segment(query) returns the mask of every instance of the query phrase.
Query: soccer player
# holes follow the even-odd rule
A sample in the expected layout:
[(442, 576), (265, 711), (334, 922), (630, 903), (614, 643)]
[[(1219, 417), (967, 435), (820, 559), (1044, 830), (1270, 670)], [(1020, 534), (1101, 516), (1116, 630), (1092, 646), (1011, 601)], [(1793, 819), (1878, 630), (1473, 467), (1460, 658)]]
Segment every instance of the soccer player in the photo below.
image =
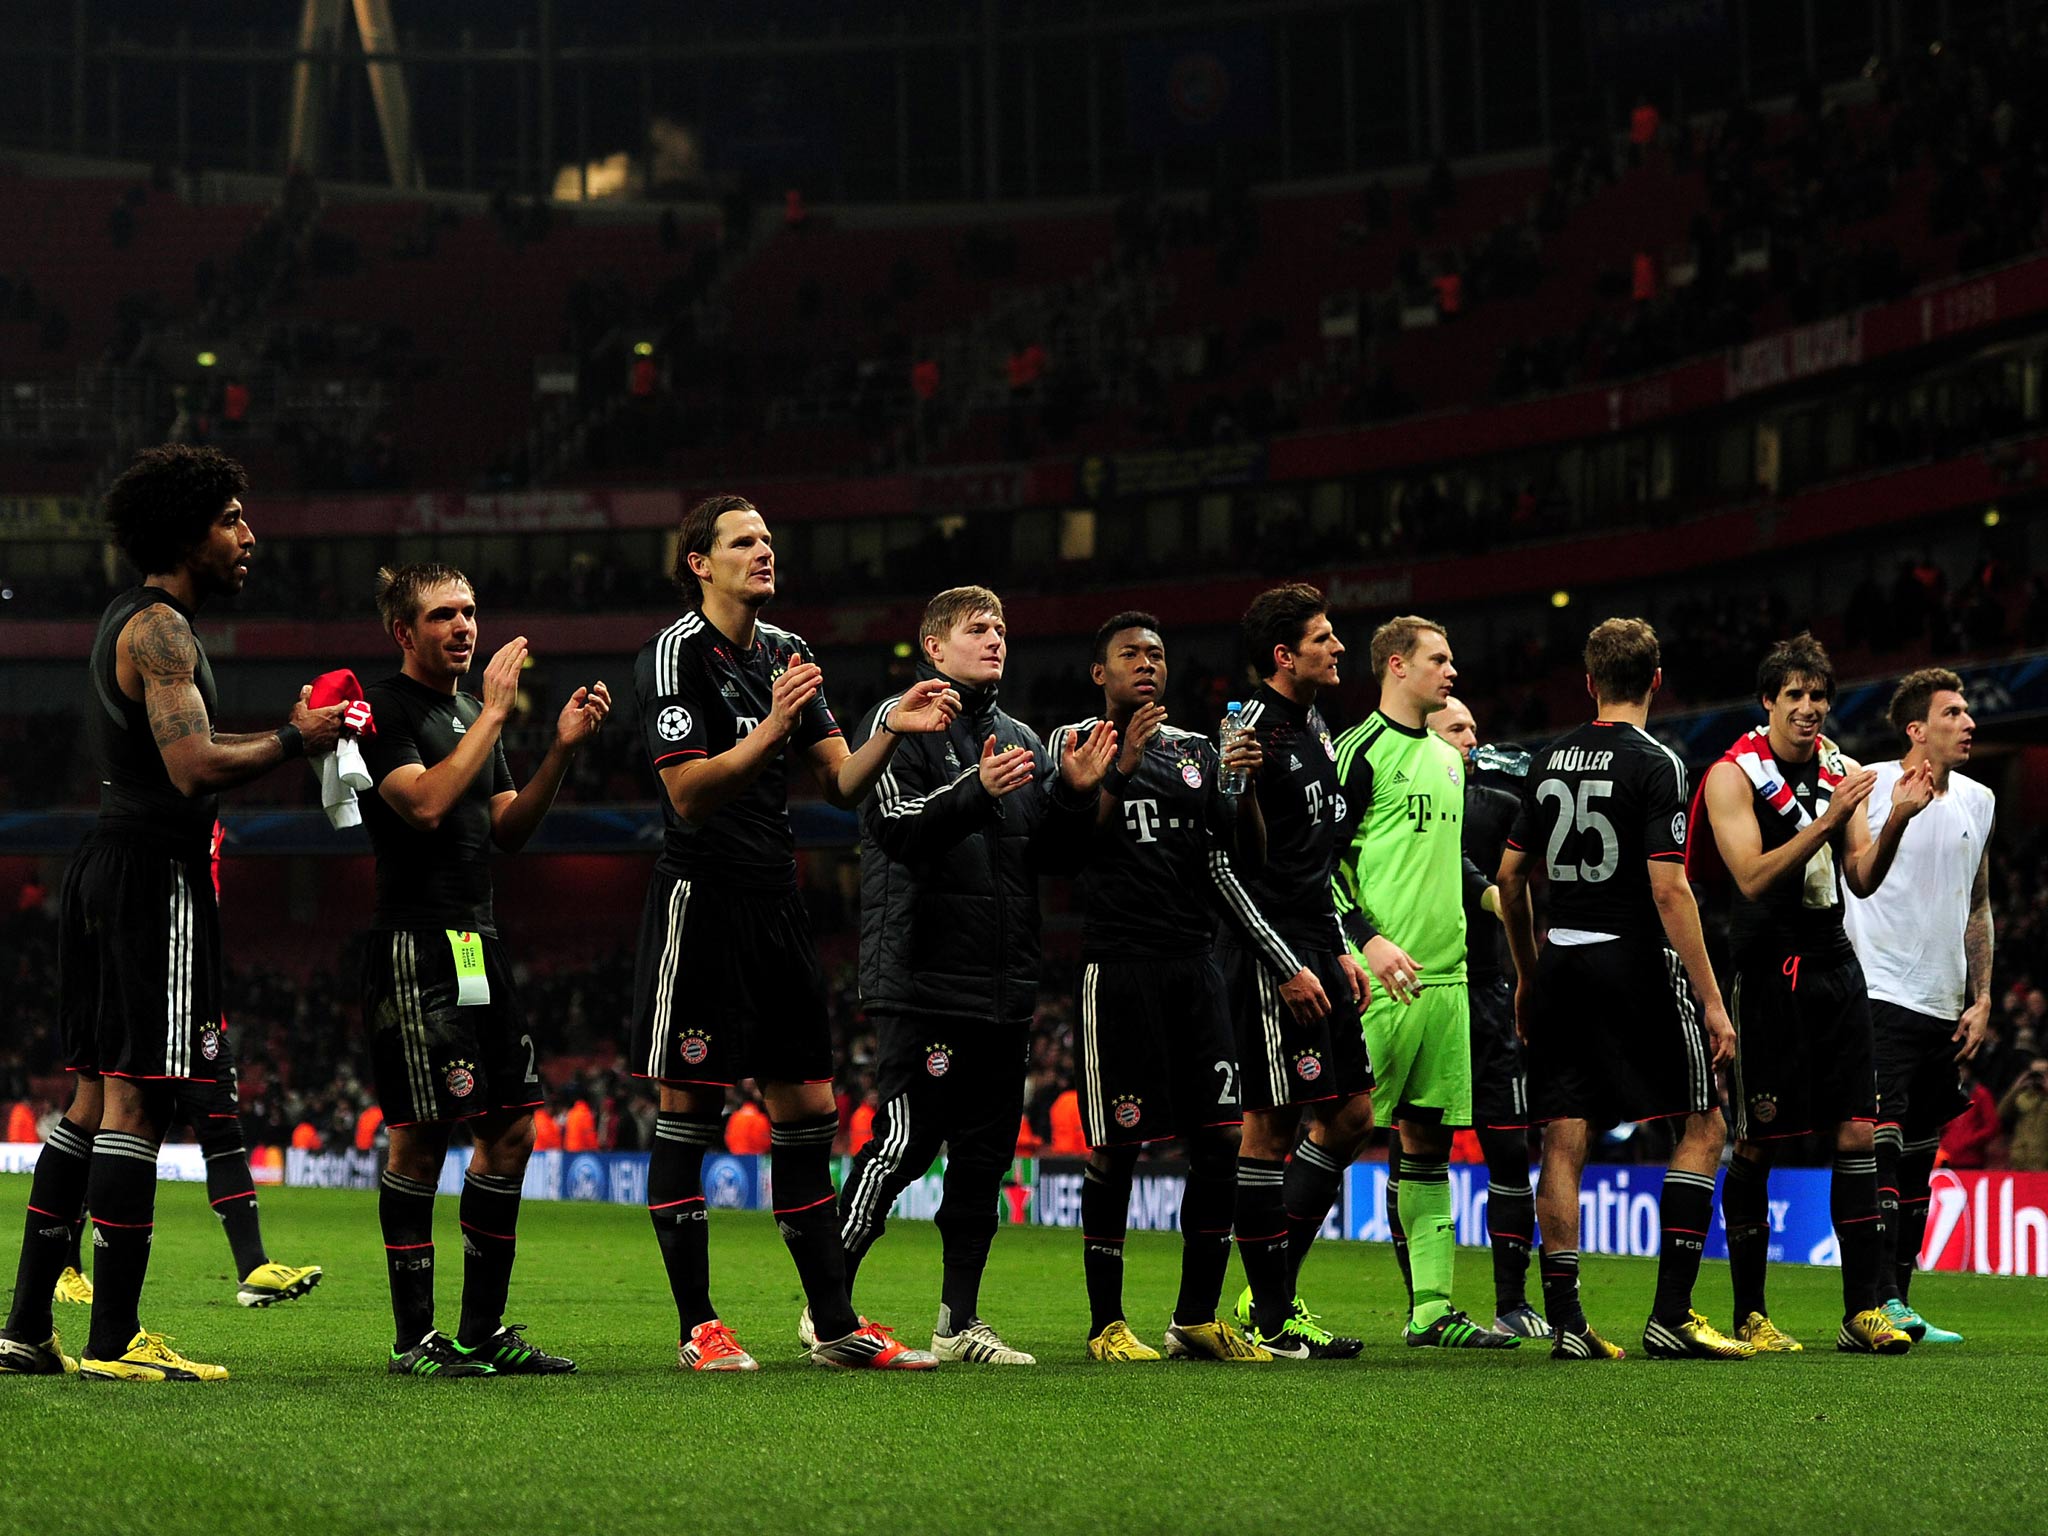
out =
[[(1528, 1303), (1526, 1283), (1535, 1226), (1534, 1198), (1529, 1179), (1528, 1131), (1531, 1121), (1521, 1045), (1515, 1030), (1512, 989), (1499, 920), (1498, 893), (1488, 872), (1496, 869), (1520, 804), (1521, 776), (1493, 769), (1502, 783), (1482, 783), (1477, 724), (1470, 709), (1455, 696), (1427, 717), (1429, 728), (1458, 750), (1467, 774), (1461, 844), (1465, 870), (1463, 893), (1468, 936), (1467, 957), (1474, 1115), (1477, 1136), (1488, 1170), (1487, 1221), (1496, 1293), (1495, 1331), (1533, 1338), (1549, 1338), (1550, 1326)], [(1405, 1235), (1399, 1223), (1398, 1180), (1389, 1179), (1386, 1213), (1405, 1284), (1409, 1277)]]
[[(1578, 1293), (1579, 1196), (1590, 1127), (1663, 1119), (1680, 1122), (1662, 1194), (1662, 1234), (1654, 1306), (1642, 1338), (1647, 1354), (1661, 1358), (1742, 1359), (1756, 1351), (1721, 1334), (1692, 1305), (1725, 1134), (1712, 1073), (1733, 1054), (1734, 1034), (1707, 955), (1698, 909), (1685, 875), (1687, 792), (1683, 764), (1644, 728), (1661, 675), (1659, 638), (1641, 619), (1609, 618), (1590, 631), (1584, 650), (1587, 685), (1597, 716), (1538, 752), (1501, 864), (1498, 883), (1517, 975), (1515, 1013), (1528, 1042), (1533, 1114), (1544, 1127), (1544, 1164), (1538, 1200), (1543, 1286), (1555, 1360), (1617, 1360), (1623, 1353), (1589, 1326)], [(1530, 868), (1538, 853), (1549, 886), (1548, 939), (1539, 960), (1529, 893)]]
[[(102, 796), (96, 824), (65, 873), (60, 914), (60, 1014), (68, 1069), (78, 1074), (71, 1103), (40, 1154), (31, 1188), (12, 1310), (0, 1339), (0, 1370), (49, 1375), (76, 1369), (89, 1380), (225, 1380), (225, 1368), (184, 1358), (138, 1321), (152, 1238), (157, 1150), (181, 1089), (211, 1083), (222, 1070), (222, 942), (208, 860), (219, 795), (309, 751), (328, 751), (342, 734), (341, 706), (311, 710), (303, 688), (285, 727), (241, 736), (214, 732), (215, 680), (192, 621), (206, 601), (241, 590), (256, 543), (240, 501), (248, 486), (242, 467), (210, 448), (168, 445), (141, 452), (107, 494), (114, 542), (144, 578), (108, 604), (87, 661), (94, 700), (86, 715), (89, 748)], [(90, 1333), (82, 1361), (63, 1356), (52, 1322), (53, 1285), (70, 1256), (72, 1225), (89, 1205), (96, 1257)]]
[[(461, 691), (480, 637), (474, 588), (461, 572), (442, 564), (418, 563), (379, 572), (376, 603), (385, 629), (404, 655), (400, 672), (364, 688), (376, 725), (361, 745), (376, 792), (363, 801), (363, 820), (376, 856), (376, 902), (364, 958), (363, 1001), (375, 1089), (390, 1139), (378, 1203), (396, 1331), (387, 1366), (392, 1374), (447, 1377), (572, 1373), (575, 1362), (534, 1347), (502, 1319), (514, 1258), (522, 1184), (533, 1141), (533, 1109), (544, 1100), (535, 1044), (519, 1005), (509, 956), (495, 926), (490, 869), (492, 848), (514, 853), (526, 844), (550, 808), (576, 751), (600, 729), (611, 704), (604, 682), (577, 688), (559, 714), (550, 748), (523, 789), (514, 783), (500, 737), (518, 701), (529, 646), (523, 635), (500, 647), (484, 670), (482, 698)], [(475, 1144), (458, 1204), (465, 1259), (460, 1321), (453, 1339), (434, 1328), (433, 1206), (453, 1122), (465, 1121)]]
[[(264, 1308), (308, 1294), (324, 1277), (321, 1266), (293, 1266), (270, 1261), (262, 1236), (258, 1204), (240, 1119), (236, 1059), (231, 1035), (224, 1019), (217, 1038), (216, 1077), (211, 1083), (180, 1083), (169, 1123), (190, 1125), (201, 1148), (210, 1207), (222, 1224), (239, 1281), (235, 1299), (244, 1307)], [(88, 1305), (93, 1299), (92, 1283), (82, 1272), (80, 1245), (84, 1221), (73, 1225), (69, 1261), (55, 1282), (56, 1301)], [(211, 880), (217, 903), (223, 829), (217, 820), (208, 839)]]
[[(1336, 751), (1316, 701), (1321, 691), (1338, 686), (1343, 649), (1316, 588), (1292, 583), (1255, 597), (1241, 622), (1246, 649), (1262, 681), (1244, 706), (1243, 721), (1256, 737), (1262, 760), (1252, 783), (1267, 841), (1263, 868), (1248, 884), (1254, 916), (1288, 946), (1322, 989), (1325, 1008), (1302, 986), (1285, 998), (1268, 958), (1247, 947), (1234, 925), (1221, 931), (1218, 950), (1236, 1036), (1244, 1115), (1233, 1226), (1248, 1284), (1236, 1312), (1254, 1344), (1283, 1359), (1352, 1358), (1362, 1341), (1322, 1328), (1297, 1294), (1299, 1271), (1338, 1194), (1345, 1171), (1372, 1127), (1372, 1075), (1357, 1017), (1370, 988), (1365, 972), (1344, 946), (1331, 894), (1342, 802), (1337, 790)], [(1308, 1133), (1298, 1138), (1307, 1106)]]
[(1863, 812), (1878, 775), (1851, 762), (1822, 733), (1834, 685), (1832, 664), (1820, 643), (1806, 632), (1773, 646), (1759, 665), (1756, 688), (1768, 722), (1742, 735), (1707, 772), (1694, 807), (1695, 823), (1703, 803), (1715, 849), (1735, 888), (1730, 918), (1731, 1012), (1737, 1035), (1732, 1098), (1737, 1142), (1722, 1191), (1739, 1339), (1771, 1353), (1804, 1347), (1770, 1323), (1764, 1296), (1769, 1234), (1767, 1179), (1773, 1142), (1817, 1132), (1833, 1146), (1831, 1212), (1841, 1256), (1844, 1319), (1835, 1342), (1842, 1352), (1905, 1354), (1912, 1343), (1879, 1306), (1881, 1226), (1873, 1132), (1878, 1110), (1872, 1025), (1864, 975), (1844, 929), (1842, 889), (1866, 898), (1882, 886), (1907, 822), (1932, 801), (1932, 766), (1926, 762), (1893, 781), (1890, 813), (1874, 835)]
[(1879, 1121), (1874, 1135), (1882, 1226), (1878, 1264), (1879, 1293), (1888, 1318), (1917, 1343), (1962, 1342), (1959, 1334), (1930, 1325), (1909, 1303), (1909, 1291), (1926, 1225), (1932, 1164), (1944, 1126), (1968, 1106), (1956, 1063), (1974, 1058), (1990, 1027), (1992, 935), (1988, 856), (1996, 812), (1992, 791), (1958, 771), (1970, 758), (1974, 728), (1959, 676), (1946, 668), (1926, 668), (1902, 678), (1887, 709), (1891, 725), (1908, 741), (1903, 759), (1871, 765), (1877, 779), (1863, 809), (1870, 833), (1877, 837), (1890, 817), (1895, 785), (1924, 768), (1931, 773), (1933, 800), (1903, 831), (1889, 878), (1869, 898), (1851, 895), (1844, 916), (1868, 985), (1877, 1064)]
[(1455, 1239), (1447, 1165), (1454, 1130), (1471, 1125), (1471, 1046), (1466, 974), (1461, 827), (1465, 800), (1464, 763), (1456, 748), (1426, 728), (1427, 718), (1445, 706), (1457, 675), (1444, 626), (1413, 614), (1388, 620), (1374, 632), (1370, 653), (1381, 701), (1372, 715), (1340, 737), (1336, 747), (1340, 814), (1333, 892), (1347, 941), (1376, 984), (1363, 1026), (1372, 1064), (1374, 1109), (1398, 1129), (1396, 1210), (1407, 1244), (1411, 1302), (1404, 1340), (1411, 1346), (1488, 1349), (1517, 1348), (1522, 1336), (1480, 1328), (1452, 1305)]
[(942, 731), (960, 706), (943, 681), (923, 681), (897, 700), (870, 741), (850, 753), (823, 692), (823, 673), (802, 638), (761, 620), (778, 582), (772, 534), (761, 513), (743, 497), (722, 494), (695, 503), (682, 518), (674, 575), (690, 606), (638, 652), (634, 674), (643, 740), (663, 793), (664, 840), (644, 906), (633, 994), (634, 1073), (659, 1083), (659, 1109), (649, 1171), (648, 1209), (679, 1316), (678, 1368), (723, 1371), (757, 1368), (710, 1300), (708, 1231), (701, 1178), (705, 1150), (722, 1145), (725, 1091), (745, 1077), (757, 1081), (772, 1129), (769, 1155), (778, 1225), (798, 1270), (816, 1327), (811, 1359), (844, 1368), (925, 1369), (937, 1363), (854, 1313), (834, 1208), (829, 1156), (838, 1127), (825, 985), (797, 885), (787, 793), (792, 758), (812, 774), (829, 803), (851, 809), (878, 779), (906, 734)]
[(903, 706), (937, 688), (957, 709), (942, 729), (900, 744), (862, 809), (860, 995), (878, 1033), (877, 1109), (872, 1139), (853, 1160), (838, 1210), (850, 1278), (881, 1233), (895, 1197), (946, 1147), (943, 1201), (936, 1217), (943, 1248), (942, 1288), (932, 1352), (941, 1361), (1013, 1366), (1035, 1365), (1032, 1354), (1012, 1348), (979, 1314), (980, 1284), (997, 1223), (1000, 1186), (1014, 1154), (1040, 963), (1038, 873), (1084, 834), (1115, 751), (1115, 729), (1101, 722), (1054, 767), (1035, 733), (999, 708), (998, 695), (1008, 653), (1001, 600), (985, 587), (967, 586), (940, 592), (928, 604), (920, 625), (917, 680), (909, 694), (882, 701), (864, 722), (867, 746), (901, 731)]
[(1290, 1007), (1318, 1016), (1329, 1009), (1321, 983), (1254, 909), (1233, 868), (1234, 851), (1255, 869), (1264, 843), (1256, 795), (1221, 793), (1219, 767), (1258, 768), (1258, 742), (1245, 734), (1220, 761), (1214, 742), (1166, 723), (1167, 653), (1155, 616), (1125, 611), (1096, 631), (1091, 679), (1103, 690), (1103, 715), (1055, 730), (1048, 744), (1055, 763), (1107, 719), (1122, 745), (1101, 786), (1099, 810), (1080, 875), (1084, 906), (1078, 1037), (1080, 1106), (1090, 1149), (1081, 1202), (1084, 1269), (1091, 1310), (1089, 1354), (1098, 1360), (1143, 1361), (1161, 1358), (1128, 1327), (1123, 1306), (1123, 1253), (1135, 1165), (1142, 1145), (1172, 1137), (1182, 1139), (1190, 1166), (1181, 1209), (1183, 1248), (1180, 1291), (1164, 1343), (1169, 1356), (1224, 1360), (1271, 1360), (1216, 1314), (1229, 1253), (1241, 1108), (1236, 1051), (1221, 978), (1212, 952), (1219, 908)]

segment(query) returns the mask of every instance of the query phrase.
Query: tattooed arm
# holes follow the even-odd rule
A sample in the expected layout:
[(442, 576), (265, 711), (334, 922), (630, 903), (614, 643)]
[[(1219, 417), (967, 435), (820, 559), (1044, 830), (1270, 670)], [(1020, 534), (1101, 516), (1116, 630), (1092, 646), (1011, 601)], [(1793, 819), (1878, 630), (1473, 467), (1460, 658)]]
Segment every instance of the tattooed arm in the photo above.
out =
[(1994, 940), (1992, 910), (1989, 889), (1989, 840), (1988, 836), (1973, 883), (1965, 937), (1968, 1002), (1951, 1039), (1959, 1044), (1957, 1060), (1966, 1060), (1976, 1055), (1989, 1031)]
[[(195, 680), (198, 650), (187, 620), (170, 608), (156, 604), (129, 619), (122, 636), (123, 673), (132, 673), (170, 779), (183, 795), (198, 796), (232, 788), (261, 776), (296, 753), (287, 749), (285, 735), (277, 731), (252, 734), (215, 734)], [(342, 705), (315, 710), (306, 705), (311, 688), (303, 689), (288, 721), (301, 735), (306, 753), (330, 750), (340, 736)], [(131, 679), (123, 676), (124, 692)]]

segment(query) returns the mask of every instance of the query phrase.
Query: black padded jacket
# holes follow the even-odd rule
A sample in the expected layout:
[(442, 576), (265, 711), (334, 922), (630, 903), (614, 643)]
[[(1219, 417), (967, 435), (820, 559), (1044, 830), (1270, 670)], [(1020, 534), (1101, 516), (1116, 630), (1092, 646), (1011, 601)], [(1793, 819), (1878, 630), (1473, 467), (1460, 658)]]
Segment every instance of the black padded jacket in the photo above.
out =
[[(1052, 782), (1045, 748), (1035, 732), (1000, 709), (995, 690), (955, 686), (964, 706), (946, 732), (906, 735), (861, 810), (861, 921), (859, 987), (862, 1005), (871, 1012), (958, 1017), (1001, 1023), (1029, 1019), (1035, 1012), (1041, 957), (1038, 881), (1041, 870), (1066, 866), (1085, 833), (1092, 804), (1076, 804)], [(982, 746), (992, 734), (999, 751), (1022, 745), (1032, 751), (1040, 769), (1036, 781), (997, 800), (979, 782)], [(872, 734), (899, 694), (877, 705), (858, 725), (856, 748)], [(921, 660), (919, 679), (942, 675)]]

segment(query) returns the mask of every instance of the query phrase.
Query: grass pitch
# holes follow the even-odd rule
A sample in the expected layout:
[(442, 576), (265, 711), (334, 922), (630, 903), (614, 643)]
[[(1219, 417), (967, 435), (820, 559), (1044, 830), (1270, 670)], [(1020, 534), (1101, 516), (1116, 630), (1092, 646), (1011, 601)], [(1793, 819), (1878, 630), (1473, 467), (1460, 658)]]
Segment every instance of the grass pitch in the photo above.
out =
[[(144, 1320), (193, 1356), (230, 1365), (228, 1384), (137, 1386), (16, 1377), (0, 1383), (0, 1520), (17, 1533), (443, 1533), (922, 1531), (1493, 1531), (2040, 1531), (2048, 1528), (2048, 1282), (1928, 1274), (1915, 1282), (1915, 1301), (1968, 1342), (1889, 1361), (1838, 1356), (1830, 1347), (1840, 1308), (1836, 1273), (1786, 1265), (1773, 1272), (1773, 1315), (1809, 1352), (1742, 1363), (1665, 1364), (1634, 1358), (1655, 1275), (1651, 1261), (1588, 1258), (1584, 1289), (1590, 1316), (1632, 1354), (1620, 1365), (1554, 1364), (1543, 1350), (1451, 1355), (1399, 1345), (1399, 1280), (1384, 1246), (1327, 1243), (1312, 1256), (1304, 1289), (1328, 1321), (1369, 1340), (1358, 1362), (1103, 1367), (1088, 1361), (1077, 1234), (1005, 1227), (996, 1242), (982, 1310), (1040, 1366), (868, 1378), (810, 1368), (793, 1342), (800, 1289), (769, 1217), (718, 1213), (712, 1223), (715, 1296), (764, 1369), (754, 1376), (680, 1376), (674, 1368), (675, 1318), (645, 1215), (630, 1207), (526, 1205), (509, 1317), (582, 1365), (577, 1377), (464, 1382), (389, 1378), (382, 1367), (391, 1332), (373, 1194), (309, 1190), (263, 1191), (266, 1234), (274, 1258), (325, 1265), (326, 1282), (307, 1300), (258, 1313), (236, 1307), (226, 1248), (199, 1187), (163, 1185)], [(939, 1243), (928, 1224), (897, 1222), (862, 1271), (860, 1305), (920, 1344), (936, 1308)], [(1128, 1249), (1127, 1299), (1134, 1327), (1156, 1344), (1177, 1283), (1178, 1239), (1136, 1233)], [(461, 1261), (453, 1200), (441, 1201), (441, 1321), (453, 1327)], [(1486, 1254), (1460, 1250), (1460, 1296), (1477, 1316), (1491, 1292)], [(1707, 1264), (1699, 1296), (1727, 1324), (1726, 1266)], [(28, 1179), (0, 1176), (0, 1215), (17, 1221)], [(60, 1306), (58, 1324), (74, 1354), (85, 1342), (84, 1310)]]

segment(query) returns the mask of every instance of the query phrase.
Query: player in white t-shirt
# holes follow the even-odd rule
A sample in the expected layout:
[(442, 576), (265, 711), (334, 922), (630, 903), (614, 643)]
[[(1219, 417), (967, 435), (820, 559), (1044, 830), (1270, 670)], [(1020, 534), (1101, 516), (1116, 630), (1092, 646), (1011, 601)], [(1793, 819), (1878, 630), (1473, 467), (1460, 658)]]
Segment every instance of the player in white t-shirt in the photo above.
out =
[(1888, 881), (1868, 898), (1848, 896), (1846, 926), (1865, 973), (1874, 1020), (1880, 1119), (1875, 1136), (1885, 1233), (1880, 1250), (1880, 1294), (1890, 1320), (1919, 1343), (1961, 1342), (1958, 1334), (1931, 1326), (1907, 1301), (1927, 1219), (1930, 1176), (1942, 1129), (1967, 1106), (1956, 1064), (1975, 1056), (1989, 1028), (1993, 936), (1988, 859), (1995, 809), (1993, 792), (1956, 770), (1970, 758), (1974, 726), (1956, 672), (1935, 666), (1903, 677), (1888, 707), (1888, 720), (1909, 742), (1902, 760), (1872, 764), (1878, 780), (1863, 809), (1874, 830), (1885, 822), (1900, 774), (1928, 766), (1933, 772), (1934, 799), (1906, 825)]

